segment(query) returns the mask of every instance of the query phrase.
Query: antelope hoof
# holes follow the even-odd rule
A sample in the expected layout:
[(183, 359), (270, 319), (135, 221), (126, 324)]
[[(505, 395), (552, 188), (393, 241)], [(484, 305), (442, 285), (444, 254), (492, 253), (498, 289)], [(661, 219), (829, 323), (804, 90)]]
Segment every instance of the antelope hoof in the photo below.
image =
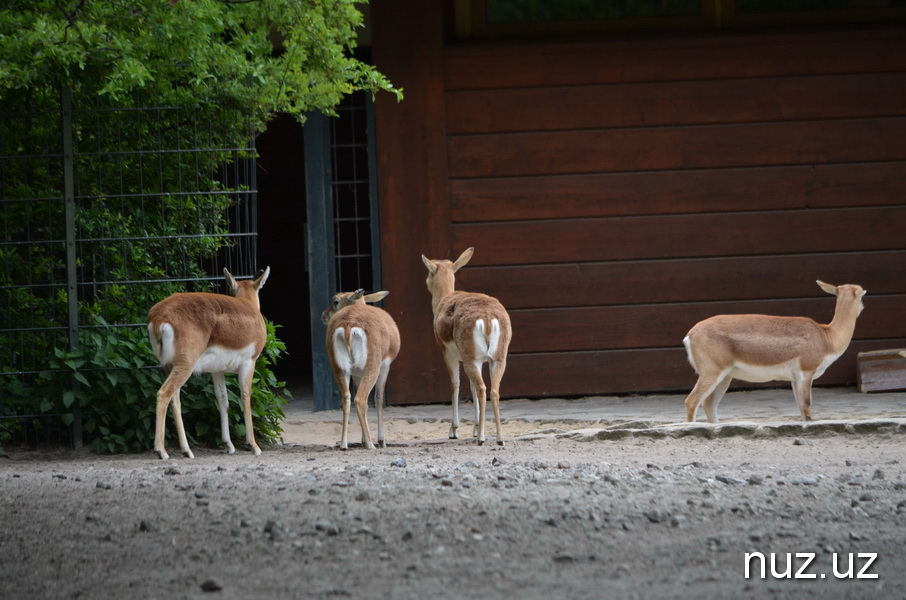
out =
[(477, 445), (482, 446), (484, 445), (485, 441), (486, 440), (478, 439), (477, 441)]
[(458, 439), (458, 434), (456, 430), (457, 429), (451, 428), (448, 436), (450, 440), (451, 439)]
[(230, 442), (226, 442), (226, 449), (227, 453), (231, 455), (235, 453), (235, 449), (234, 445)]
[(385, 440), (382, 439), (378, 441), (378, 445), (381, 449), (385, 449), (387, 447), (386, 444)]
[(168, 453), (164, 450), (160, 449), (155, 450), (161, 460), (167, 460), (169, 457)]
[(497, 440), (497, 445), (502, 447), (505, 446), (505, 442), (502, 440)]

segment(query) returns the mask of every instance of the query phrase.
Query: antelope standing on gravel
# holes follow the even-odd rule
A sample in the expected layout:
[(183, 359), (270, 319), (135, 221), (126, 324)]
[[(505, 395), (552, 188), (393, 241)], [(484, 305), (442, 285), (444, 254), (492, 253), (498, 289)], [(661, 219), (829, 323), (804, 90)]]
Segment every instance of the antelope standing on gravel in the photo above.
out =
[(327, 324), (327, 352), (342, 398), (343, 421), (340, 447), (345, 451), (348, 447), (347, 435), (351, 395), (349, 387), (350, 377), (354, 380), (356, 387), (355, 404), (362, 434), (363, 448), (374, 449), (367, 421), (367, 404), (370, 393), (375, 388), (375, 403), (378, 415), (378, 445), (382, 448), (386, 447), (383, 428), (384, 391), (391, 364), (400, 350), (400, 335), (396, 324), (390, 315), (381, 309), (367, 304), (381, 301), (390, 292), (382, 291), (366, 295), (362, 289), (353, 292), (339, 293), (333, 296), (330, 306), (322, 313), (322, 321)]
[(470, 382), (472, 398), (476, 408), (473, 437), (477, 436), (479, 446), (485, 443), (485, 414), (487, 389), (481, 374), (484, 362), (489, 362), (490, 394), (495, 417), (498, 444), (503, 445), (499, 405), (499, 388), (506, 366), (508, 348), (512, 335), (510, 318), (502, 304), (495, 298), (482, 294), (454, 290), (456, 272), (469, 261), (475, 249), (470, 246), (455, 262), (428, 259), (422, 254), (422, 259), (428, 271), (427, 287), (432, 296), (435, 337), (442, 350), (451, 381), (453, 414), (449, 438), (458, 439), (457, 430), (460, 424), (458, 407), (460, 378), (459, 363), (461, 362)]
[(717, 407), (733, 378), (749, 382), (791, 381), (794, 395), (804, 421), (811, 420), (811, 384), (847, 349), (853, 334), (856, 320), (863, 309), (862, 297), (867, 293), (860, 286), (849, 284), (834, 286), (818, 280), (817, 284), (826, 292), (837, 297), (834, 318), (830, 324), (820, 324), (808, 318), (758, 315), (722, 315), (709, 318), (696, 324), (683, 340), (691, 364), (700, 377), (685, 402), (687, 421), (694, 422), (697, 409), (702, 400), (708, 422), (717, 423)]
[(225, 268), (224, 273), (232, 296), (212, 293), (176, 293), (154, 305), (148, 313), (148, 334), (154, 352), (167, 376), (157, 395), (154, 449), (163, 460), (169, 458), (165, 449), (164, 428), (168, 405), (172, 402), (174, 420), (181, 450), (189, 458), (194, 458), (187, 441), (181, 416), (180, 389), (193, 373), (211, 373), (221, 422), (222, 440), (231, 455), (236, 451), (230, 439), (228, 416), (228, 400), (224, 373), (237, 373), (243, 406), (247, 442), (256, 456), (262, 452), (255, 441), (250, 403), (252, 382), (256, 361), (266, 343), (266, 326), (260, 311), (258, 292), (269, 276), (269, 266), (250, 280), (237, 281)]

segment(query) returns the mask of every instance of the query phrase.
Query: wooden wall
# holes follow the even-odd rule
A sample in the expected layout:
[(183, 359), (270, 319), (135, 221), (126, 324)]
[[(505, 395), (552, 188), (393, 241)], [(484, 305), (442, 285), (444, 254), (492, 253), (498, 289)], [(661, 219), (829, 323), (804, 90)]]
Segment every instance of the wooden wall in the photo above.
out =
[[(695, 379), (680, 342), (692, 324), (713, 314), (752, 312), (808, 316), (827, 323), (833, 315), (834, 300), (819, 290), (814, 280), (859, 283), (869, 290), (851, 349), (818, 382), (825, 384), (855, 383), (855, 352), (906, 345), (906, 29), (898, 27), (825, 31), (706, 32), (696, 35), (654, 35), (573, 43), (519, 42), (445, 44), (439, 69), (429, 77), (443, 100), (423, 125), (444, 132), (444, 147), (412, 147), (413, 154), (444, 152), (443, 193), (429, 200), (450, 219), (426, 252), (453, 257), (470, 245), (477, 247), (472, 263), (460, 272), (459, 288), (497, 295), (510, 311), (515, 333), (502, 395), (522, 397), (689, 390)], [(393, 382), (400, 403), (445, 400), (445, 379), (419, 373), (425, 352), (433, 352), (431, 370), (444, 368), (427, 320), (402, 340), (417, 353), (398, 360), (393, 369), (407, 373)], [(399, 320), (430, 305), (419, 260), (405, 266), (418, 272), (419, 294), (391, 307)], [(382, 215), (382, 241), (417, 259), (419, 252)], [(380, 201), (394, 210), (418, 204), (429, 196), (414, 192)], [(390, 159), (379, 167), (379, 179), (403, 177)], [(394, 277), (385, 265), (385, 286), (393, 292)], [(383, 140), (379, 103), (378, 141)], [(381, 57), (375, 30), (375, 59)]]

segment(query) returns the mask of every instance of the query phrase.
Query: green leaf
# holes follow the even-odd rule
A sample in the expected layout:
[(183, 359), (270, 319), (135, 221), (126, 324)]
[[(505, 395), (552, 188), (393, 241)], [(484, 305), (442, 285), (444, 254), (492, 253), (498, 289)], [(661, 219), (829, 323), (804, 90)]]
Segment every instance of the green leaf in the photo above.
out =
[(75, 401), (76, 397), (74, 392), (70, 390), (66, 390), (63, 394), (62, 398), (63, 404), (66, 408), (70, 408)]

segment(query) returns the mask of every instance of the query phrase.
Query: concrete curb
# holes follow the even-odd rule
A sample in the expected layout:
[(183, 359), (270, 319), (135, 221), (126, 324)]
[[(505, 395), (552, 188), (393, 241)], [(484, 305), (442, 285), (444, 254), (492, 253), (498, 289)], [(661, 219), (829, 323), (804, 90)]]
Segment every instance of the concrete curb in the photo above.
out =
[(698, 437), (708, 439), (735, 437), (768, 438), (787, 436), (806, 436), (830, 434), (899, 434), (906, 433), (906, 419), (890, 419), (842, 420), (817, 421), (796, 423), (782, 422), (757, 423), (753, 422), (722, 424), (694, 423), (680, 423), (660, 425), (637, 422), (624, 423), (601, 429), (584, 429), (556, 434), (557, 438), (579, 441), (620, 440), (630, 438), (667, 438)]

